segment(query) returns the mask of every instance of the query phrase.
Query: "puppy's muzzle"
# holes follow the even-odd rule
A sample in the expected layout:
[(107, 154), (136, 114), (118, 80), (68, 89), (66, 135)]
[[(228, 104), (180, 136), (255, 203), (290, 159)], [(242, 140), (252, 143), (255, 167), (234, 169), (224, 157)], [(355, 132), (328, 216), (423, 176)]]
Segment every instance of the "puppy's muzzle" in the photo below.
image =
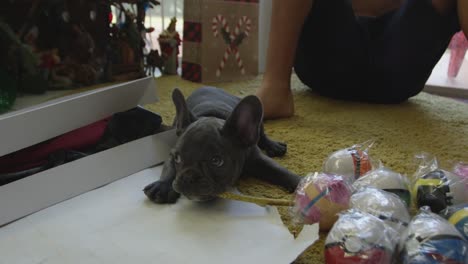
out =
[(188, 197), (193, 196), (201, 196), (210, 195), (213, 190), (213, 185), (209, 178), (205, 176), (199, 171), (195, 169), (185, 169), (176, 175), (176, 179), (174, 181), (172, 185), (175, 191)]

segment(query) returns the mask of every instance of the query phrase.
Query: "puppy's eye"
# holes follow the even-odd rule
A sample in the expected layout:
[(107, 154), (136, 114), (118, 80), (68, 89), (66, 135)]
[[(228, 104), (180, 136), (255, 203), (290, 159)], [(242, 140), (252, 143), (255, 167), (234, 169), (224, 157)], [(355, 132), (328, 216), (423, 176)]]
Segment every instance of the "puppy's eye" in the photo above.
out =
[(179, 164), (181, 162), (181, 158), (179, 154), (177, 153), (173, 155), (173, 159), (176, 164)]
[(213, 157), (212, 157), (210, 161), (213, 166), (217, 167), (221, 167), (224, 163), (223, 159), (219, 156), (215, 156)]

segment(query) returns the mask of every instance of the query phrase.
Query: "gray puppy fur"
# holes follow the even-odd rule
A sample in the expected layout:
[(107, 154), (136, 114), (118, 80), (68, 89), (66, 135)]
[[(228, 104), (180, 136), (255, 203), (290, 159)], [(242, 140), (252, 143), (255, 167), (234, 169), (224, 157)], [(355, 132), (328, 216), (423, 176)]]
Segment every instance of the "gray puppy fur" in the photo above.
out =
[(177, 89), (173, 90), (172, 98), (176, 108), (176, 117), (174, 123), (176, 133), (179, 137), (167, 161), (165, 162), (160, 180), (145, 187), (143, 191), (152, 202), (159, 203), (175, 203), (181, 194), (194, 201), (205, 201), (213, 199), (218, 195), (232, 188), (243, 175), (255, 177), (283, 187), (290, 192), (294, 191), (300, 181), (300, 177), (284, 168), (267, 156), (283, 156), (286, 152), (286, 144), (270, 140), (264, 133), (263, 124), (263, 112), (260, 100), (255, 96), (247, 96), (242, 100), (219, 89), (210, 87), (204, 87), (197, 90), (185, 100), (183, 94)]

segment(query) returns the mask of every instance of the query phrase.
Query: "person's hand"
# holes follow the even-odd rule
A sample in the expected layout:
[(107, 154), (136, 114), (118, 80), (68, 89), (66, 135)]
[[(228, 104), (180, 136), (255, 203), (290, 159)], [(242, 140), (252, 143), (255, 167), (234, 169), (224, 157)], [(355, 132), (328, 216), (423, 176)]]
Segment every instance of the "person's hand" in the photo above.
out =
[(270, 119), (285, 118), (290, 117), (294, 115), (294, 104), (292, 92), (290, 88), (290, 84), (289, 80), (281, 82), (282, 81), (269, 81), (264, 79), (260, 88), (256, 92), (257, 98), (258, 96), (263, 105), (264, 113), (264, 119)]

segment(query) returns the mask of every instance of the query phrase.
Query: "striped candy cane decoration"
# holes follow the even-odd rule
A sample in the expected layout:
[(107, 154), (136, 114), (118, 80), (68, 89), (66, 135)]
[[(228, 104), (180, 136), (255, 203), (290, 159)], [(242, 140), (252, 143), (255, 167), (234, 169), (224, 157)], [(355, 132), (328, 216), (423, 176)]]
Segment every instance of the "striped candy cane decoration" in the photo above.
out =
[[(237, 24), (233, 33), (231, 33), (229, 27), (225, 18), (221, 15), (216, 15), (212, 20), (212, 28), (213, 34), (216, 38), (219, 34), (219, 30), (220, 26), (228, 33), (231, 40), (232, 41), (241, 34), (241, 28), (245, 25), (244, 31), (245, 37), (248, 37), (251, 29), (251, 20), (247, 16), (243, 16), (239, 19)], [(216, 76), (219, 77), (226, 64), (228, 58), (233, 52), (238, 66), (241, 72), (241, 74), (245, 74), (245, 71), (238, 47), (231, 44), (227, 46), (222, 59), (218, 68), (216, 72)]]
[(221, 71), (224, 69), (226, 62), (228, 58), (231, 53), (231, 48), (232, 47), (228, 46), (225, 51), (225, 52), (216, 72), (216, 76), (219, 77), (221, 75)]
[(230, 31), (229, 26), (227, 26), (227, 22), (225, 18), (221, 15), (216, 15), (212, 20), (212, 30), (215, 37), (217, 37), (219, 34), (219, 25), (221, 25), (225, 30), (225, 31), (229, 33)]
[[(237, 36), (241, 33), (240, 30), (245, 23), (244, 33), (246, 38), (247, 36), (248, 38), (251, 28), (251, 20), (246, 16), (242, 16), (238, 21), (238, 22), (235, 28), (235, 36)], [(240, 70), (242, 75), (246, 74), (245, 73), (245, 69), (244, 68), (242, 59), (240, 57), (240, 53), (237, 47), (236, 46), (234, 51), (236, 60), (238, 67)]]
[(246, 36), (248, 36), (251, 29), (251, 20), (246, 16), (242, 16), (239, 20), (235, 28), (235, 34), (236, 36), (240, 34), (240, 29), (245, 23), (245, 27), (244, 32)]
[[(212, 18), (212, 29), (214, 37), (218, 37), (219, 33), (219, 31), (220, 25), (227, 33), (231, 33), (229, 27), (225, 18), (221, 15), (218, 15)], [(216, 72), (216, 76), (219, 77), (221, 73), (222, 69), (224, 69), (226, 61), (229, 56), (230, 52), (230, 48), (228, 47), (225, 51), (225, 52), (218, 68)], [(230, 35), (231, 41), (232, 39), (231, 34)]]

